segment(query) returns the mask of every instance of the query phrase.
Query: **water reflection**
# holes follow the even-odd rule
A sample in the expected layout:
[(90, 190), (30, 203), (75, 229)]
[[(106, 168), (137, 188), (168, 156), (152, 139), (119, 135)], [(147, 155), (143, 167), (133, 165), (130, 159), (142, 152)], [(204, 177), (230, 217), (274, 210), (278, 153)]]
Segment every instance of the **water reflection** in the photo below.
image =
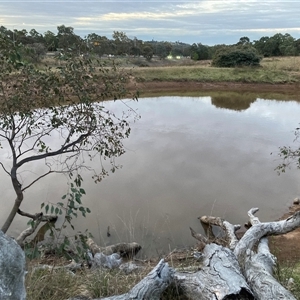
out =
[[(169, 97), (145, 98), (133, 104), (142, 117), (138, 122), (133, 124), (131, 138), (125, 142), (127, 153), (118, 160), (124, 167), (96, 185), (90, 178), (90, 174), (85, 174), (84, 186), (87, 192), (86, 202), (93, 212), (87, 219), (77, 219), (76, 224), (77, 228), (90, 230), (97, 241), (103, 245), (124, 241), (136, 241), (143, 245), (145, 254), (156, 255), (178, 246), (195, 244), (188, 227), (201, 231), (197, 216), (213, 214), (227, 219), (234, 223), (244, 223), (246, 219), (246, 211), (252, 207), (259, 207), (261, 212), (257, 215), (264, 221), (270, 221), (280, 216), (283, 210), (287, 209), (293, 198), (300, 194), (300, 173), (292, 170), (279, 177), (274, 170), (278, 162), (276, 156), (271, 156), (270, 152), (277, 152), (278, 146), (290, 144), (293, 139), (293, 130), (299, 124), (300, 106), (296, 101), (283, 102), (259, 99), (248, 97), (246, 110), (218, 109), (212, 104), (214, 100), (210, 97)], [(39, 211), (39, 200), (57, 202), (66, 191), (65, 178), (56, 176), (43, 181), (25, 195), (30, 201), (24, 202), (24, 210)], [(5, 177), (2, 181), (2, 208), (0, 215), (2, 221), (8, 209), (4, 204), (9, 199), (14, 198)], [(18, 219), (11, 232), (16, 233), (24, 226), (25, 221)], [(115, 109), (123, 109), (116, 103), (109, 103)], [(110, 225), (110, 237), (105, 233)], [(226, 108), (234, 107), (229, 104), (222, 104)]]
[(257, 100), (256, 99), (255, 95), (251, 94), (252, 93), (248, 94), (242, 93), (244, 94), (236, 93), (220, 93), (220, 95), (216, 95), (211, 97), (211, 103), (218, 108), (222, 108), (234, 110), (239, 111), (245, 110), (249, 108), (251, 104), (255, 102)]

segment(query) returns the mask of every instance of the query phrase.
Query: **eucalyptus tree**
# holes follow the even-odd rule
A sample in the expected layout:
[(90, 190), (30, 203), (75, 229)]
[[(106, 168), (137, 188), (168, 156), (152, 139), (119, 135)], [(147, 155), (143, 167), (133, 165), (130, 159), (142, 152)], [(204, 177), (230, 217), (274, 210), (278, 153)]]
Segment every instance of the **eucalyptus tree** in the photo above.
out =
[[(81, 186), (82, 178), (79, 171), (90, 167), (86, 164), (86, 160), (92, 160), (99, 156), (111, 163), (97, 172), (93, 170), (93, 178), (97, 183), (108, 172), (110, 167), (114, 171), (116, 167), (114, 158), (124, 154), (123, 140), (129, 136), (130, 130), (128, 114), (124, 113), (119, 117), (111, 111), (105, 108), (104, 102), (98, 102), (107, 99), (120, 99), (128, 96), (125, 88), (128, 76), (126, 72), (113, 65), (108, 68), (99, 61), (81, 58), (64, 52), (64, 61), (57, 67), (40, 70), (23, 61), (19, 53), (23, 53), (22, 49), (13, 46), (13, 41), (0, 34), (0, 144), (2, 153), (6, 153), (9, 160), (5, 159), (0, 160), (2, 175), (9, 176), (15, 195), (15, 199), (0, 199), (11, 206), (11, 210), (3, 224), (1, 230), (5, 233), (9, 228), (17, 214), (28, 216), (34, 219), (42, 215), (23, 211), (22, 206), (23, 201), (33, 201), (33, 199), (25, 199), (24, 192), (30, 188), (34, 188), (35, 183), (54, 173), (65, 173), (74, 181), (68, 202), (68, 212), (76, 216), (76, 210), (84, 214), (90, 211), (81, 204), (81, 196), (85, 193)], [(38, 163), (44, 165), (44, 172), (38, 174), (34, 177), (21, 176), (21, 172), (29, 171), (32, 165)], [(58, 214), (64, 208), (64, 204), (60, 202), (57, 207), (45, 209)]]

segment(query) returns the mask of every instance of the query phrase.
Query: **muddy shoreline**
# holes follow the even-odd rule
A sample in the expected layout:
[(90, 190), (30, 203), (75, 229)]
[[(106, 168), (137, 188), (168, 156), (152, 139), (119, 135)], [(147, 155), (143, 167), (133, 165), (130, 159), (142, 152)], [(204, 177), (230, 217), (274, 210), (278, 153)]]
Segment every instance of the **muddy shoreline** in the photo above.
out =
[(130, 85), (131, 90), (135, 88), (143, 94), (155, 93), (156, 94), (168, 92), (180, 92), (205, 91), (224, 91), (249, 92), (272, 93), (279, 93), (298, 96), (300, 88), (300, 84), (298, 83), (275, 84), (259, 83), (251, 83), (229, 82), (193, 82), (171, 81), (164, 82), (156, 81), (151, 81), (147, 82), (133, 82)]

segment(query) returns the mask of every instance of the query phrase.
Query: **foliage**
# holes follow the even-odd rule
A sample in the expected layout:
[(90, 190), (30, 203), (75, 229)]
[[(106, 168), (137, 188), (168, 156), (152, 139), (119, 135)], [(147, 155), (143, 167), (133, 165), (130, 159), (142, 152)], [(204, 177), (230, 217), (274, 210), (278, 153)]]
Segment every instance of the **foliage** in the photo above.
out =
[[(52, 203), (41, 203), (41, 209), (44, 209), (46, 214), (51, 213), (51, 215), (61, 216), (62, 220), (60, 226), (56, 226), (54, 222), (48, 222), (39, 228), (34, 238), (30, 242), (26, 242), (24, 246), (24, 250), (27, 258), (31, 260), (40, 257), (45, 250), (57, 257), (65, 257), (68, 259), (72, 259), (78, 262), (86, 259), (86, 254), (88, 247), (86, 244), (87, 237), (90, 236), (87, 229), (84, 233), (78, 232), (71, 236), (66, 236), (64, 232), (67, 227), (71, 227), (74, 231), (75, 229), (72, 221), (74, 217), (77, 218), (79, 213), (86, 218), (86, 214), (91, 212), (89, 208), (82, 205), (82, 196), (85, 195), (85, 191), (81, 186), (82, 178), (79, 174), (72, 184), (70, 182), (70, 188), (68, 193), (62, 196), (62, 202)], [(27, 224), (33, 227), (36, 221), (30, 220)]]
[(209, 50), (209, 47), (201, 44), (202, 43), (197, 43), (199, 44), (193, 44), (191, 47), (191, 59), (196, 60), (206, 60), (211, 59), (211, 54)]
[[(0, 32), (7, 36), (16, 45), (21, 44), (25, 45), (42, 44), (47, 51), (59, 51), (62, 49), (72, 51), (78, 54), (94, 53), (100, 56), (106, 55), (137, 56), (141, 55), (145, 45), (150, 46), (153, 50), (153, 55), (163, 59), (169, 55), (176, 56), (190, 57), (195, 60), (211, 59), (215, 52), (225, 45), (206, 46), (200, 43), (188, 44), (179, 41), (173, 42), (163, 41), (145, 41), (141, 40), (136, 37), (132, 39), (127, 36), (125, 32), (119, 31), (114, 31), (112, 35), (112, 39), (95, 33), (90, 33), (83, 38), (75, 34), (74, 28), (70, 26), (61, 25), (57, 27), (57, 33), (49, 31), (42, 34), (33, 29), (28, 32), (27, 30), (10, 30), (0, 25)], [(265, 36), (256, 41), (250, 42), (250, 39), (246, 36), (241, 37), (237, 43), (230, 46), (251, 46), (255, 47), (259, 54), (265, 57), (276, 56), (296, 56), (300, 54), (300, 39), (296, 39), (287, 33), (284, 34), (278, 33), (271, 37)]]
[(227, 67), (250, 66), (258, 66), (260, 62), (261, 58), (253, 47), (242, 47), (235, 46), (231, 47), (227, 47), (223, 48), (216, 52), (213, 58), (212, 65), (218, 67)]
[(291, 35), (287, 33), (285, 34), (278, 33), (271, 37), (269, 37), (265, 36), (260, 38), (259, 40), (253, 42), (253, 45), (257, 50), (260, 54), (266, 57), (275, 56), (282, 56), (299, 55), (298, 42)]
[[(279, 151), (278, 155), (279, 155), (283, 162), (276, 167), (278, 174), (283, 173), (285, 172), (287, 168), (291, 167), (292, 165), (296, 165), (296, 169), (300, 169), (300, 147), (293, 148), (290, 146), (281, 146), (283, 147), (279, 147)], [(296, 128), (294, 133), (295, 137), (294, 141), (295, 143), (299, 143), (300, 133), (300, 128)]]
[[(6, 232), (19, 209), (24, 197), (24, 191), (46, 176), (53, 173), (64, 173), (77, 180), (81, 169), (91, 169), (85, 163), (87, 157), (91, 161), (96, 157), (109, 160), (112, 172), (116, 169), (115, 158), (124, 153), (123, 140), (129, 136), (130, 129), (126, 114), (119, 117), (112, 112), (106, 109), (104, 104), (98, 101), (109, 99), (120, 99), (128, 96), (125, 87), (129, 74), (115, 65), (108, 68), (100, 61), (82, 58), (72, 52), (63, 52), (61, 58), (64, 62), (58, 67), (53, 69), (49, 67), (41, 71), (25, 61), (22, 56), (25, 47), (20, 44), (16, 46), (10, 39), (2, 35), (0, 39), (1, 50), (0, 63), (1, 68), (0, 81), (0, 143), (2, 148), (10, 153), (11, 162), (0, 162), (2, 169), (11, 180), (16, 196), (11, 212), (1, 229)], [(78, 186), (71, 188), (72, 194), (67, 197), (75, 197), (68, 204), (71, 210), (69, 216), (76, 216), (74, 203), (80, 201), (83, 190)], [(37, 162), (43, 163), (45, 167), (42, 172), (35, 177), (29, 176), (20, 177), (20, 173), (30, 169), (30, 165)], [(103, 165), (100, 171), (93, 170), (93, 180), (98, 183), (108, 172)], [(80, 205), (79, 210), (83, 215), (89, 211)], [(59, 207), (53, 209), (49, 206), (50, 212), (59, 212)]]
[(153, 56), (153, 48), (149, 45), (145, 45), (142, 50), (142, 54), (143, 54), (147, 61), (151, 61), (151, 60)]

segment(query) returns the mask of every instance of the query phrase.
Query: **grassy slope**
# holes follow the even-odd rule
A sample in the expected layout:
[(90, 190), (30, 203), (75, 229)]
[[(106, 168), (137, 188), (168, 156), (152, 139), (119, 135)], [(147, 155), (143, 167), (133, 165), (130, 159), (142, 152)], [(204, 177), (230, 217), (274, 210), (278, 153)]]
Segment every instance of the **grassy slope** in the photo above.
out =
[[(210, 82), (234, 82), (257, 83), (267, 83), (276, 84), (300, 82), (300, 57), (286, 57), (282, 58), (272, 58), (264, 59), (261, 64), (261, 67), (257, 68), (243, 67), (245, 68), (219, 68), (211, 67), (209, 61), (203, 62), (200, 65), (198, 61), (191, 65), (192, 61), (186, 60), (181, 62), (182, 65), (176, 64), (172, 64), (172, 62), (161, 62), (160, 65), (154, 62), (147, 67), (133, 69), (133, 76), (135, 76), (137, 81), (187, 81)], [(186, 63), (190, 65), (184, 65)]]

